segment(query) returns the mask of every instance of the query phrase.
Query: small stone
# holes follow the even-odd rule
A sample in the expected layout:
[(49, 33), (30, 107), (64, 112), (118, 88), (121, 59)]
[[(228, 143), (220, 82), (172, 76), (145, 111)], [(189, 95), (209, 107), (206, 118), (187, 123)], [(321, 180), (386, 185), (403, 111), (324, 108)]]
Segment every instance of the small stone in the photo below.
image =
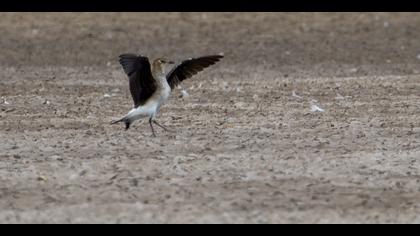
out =
[(311, 107), (311, 112), (324, 112), (325, 110), (314, 104), (312, 104)]
[(137, 187), (138, 185), (138, 180), (137, 179), (134, 179), (130, 180), (130, 185), (134, 187)]
[(349, 69), (350, 74), (351, 73), (355, 73), (358, 72), (358, 68), (353, 68)]
[(59, 161), (62, 161), (64, 159), (60, 156), (58, 155), (54, 155), (50, 157), (51, 159)]
[(47, 181), (47, 178), (44, 176), (41, 176), (37, 177), (38, 182), (39, 181), (43, 181), (43, 182)]
[(183, 90), (181, 91), (183, 99), (184, 97), (188, 97), (189, 95), (187, 91), (186, 90)]

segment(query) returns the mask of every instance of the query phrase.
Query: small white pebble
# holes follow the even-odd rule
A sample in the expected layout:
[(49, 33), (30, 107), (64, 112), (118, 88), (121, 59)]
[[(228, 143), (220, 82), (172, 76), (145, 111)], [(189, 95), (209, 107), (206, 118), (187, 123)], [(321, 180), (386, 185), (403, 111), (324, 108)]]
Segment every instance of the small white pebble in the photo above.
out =
[(285, 51), (285, 55), (291, 55), (291, 52), (289, 51)]
[(340, 94), (337, 93), (337, 95), (335, 99), (338, 100), (343, 100), (346, 98), (344, 97)]
[(112, 96), (109, 94), (104, 94), (103, 97), (106, 98), (110, 98)]
[(39, 176), (38, 178), (37, 176), (37, 181), (41, 181), (44, 182), (48, 180), (45, 176)]
[(242, 109), (247, 107), (247, 104), (243, 102), (237, 102), (234, 104), (236, 108), (238, 108)]
[(344, 99), (344, 98), (341, 94), (337, 93), (336, 99)]
[(314, 99), (313, 98), (310, 102), (311, 108), (311, 112), (324, 112), (325, 110), (319, 107), (319, 106), (314, 103), (318, 102)]
[(70, 179), (68, 180), (74, 180), (80, 177), (78, 176), (80, 175), (73, 173), (75, 174), (71, 174), (68, 178)]
[(8, 103), (4, 97), (2, 97), (0, 98), (4, 101), (2, 103), (6, 105), (9, 105), (9, 101)]
[(297, 98), (302, 99), (302, 97), (296, 94), (296, 91), (293, 91), (292, 94), (292, 96)]
[(352, 96), (342, 96), (342, 95), (337, 93), (337, 96), (334, 98), (337, 100), (341, 100), (352, 99)]
[(417, 60), (418, 58), (420, 61), (420, 54), (418, 54), (417, 56)]
[(351, 73), (355, 73), (358, 72), (358, 68), (352, 68), (348, 71)]
[(314, 104), (312, 104), (311, 107), (311, 112), (324, 112), (325, 110)]
[(109, 67), (111, 66), (111, 62), (107, 62), (106, 66)]
[(183, 89), (184, 90), (181, 90), (182, 97), (188, 97), (189, 95), (187, 91)]
[(389, 22), (385, 21), (383, 25), (385, 29), (386, 28), (389, 27)]
[(37, 35), (39, 32), (39, 30), (37, 29), (33, 29), (32, 32), (33, 35)]

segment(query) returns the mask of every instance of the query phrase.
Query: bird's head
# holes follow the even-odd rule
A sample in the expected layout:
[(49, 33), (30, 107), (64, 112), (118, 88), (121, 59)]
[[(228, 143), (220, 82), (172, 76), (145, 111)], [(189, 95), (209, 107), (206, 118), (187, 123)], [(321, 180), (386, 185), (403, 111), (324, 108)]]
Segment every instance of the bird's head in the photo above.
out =
[(158, 71), (164, 71), (166, 65), (170, 64), (174, 64), (174, 62), (164, 58), (158, 58), (154, 60), (153, 65), (154, 69)]

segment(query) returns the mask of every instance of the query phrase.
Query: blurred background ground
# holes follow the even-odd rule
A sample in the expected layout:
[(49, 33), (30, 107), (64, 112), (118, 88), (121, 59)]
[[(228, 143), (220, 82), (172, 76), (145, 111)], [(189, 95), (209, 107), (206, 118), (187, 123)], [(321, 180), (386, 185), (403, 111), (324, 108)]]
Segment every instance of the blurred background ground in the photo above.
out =
[[(419, 223), (420, 201), (419, 175), (420, 137), (420, 65), (420, 15), (416, 13), (1, 13), (0, 30), (0, 151), (0, 223), (74, 223), (78, 222), (119, 223), (379, 223)], [(190, 96), (184, 98), (177, 89), (159, 116), (159, 120), (177, 132), (160, 134), (153, 140), (146, 122), (137, 122), (129, 132), (118, 126), (110, 126), (109, 122), (126, 113), (132, 107), (126, 78), (118, 64), (118, 55), (127, 52), (142, 53), (152, 58), (164, 56), (177, 60), (191, 57), (223, 52), (225, 57), (222, 62), (183, 84)], [(320, 107), (324, 112), (311, 110), (313, 105)]]

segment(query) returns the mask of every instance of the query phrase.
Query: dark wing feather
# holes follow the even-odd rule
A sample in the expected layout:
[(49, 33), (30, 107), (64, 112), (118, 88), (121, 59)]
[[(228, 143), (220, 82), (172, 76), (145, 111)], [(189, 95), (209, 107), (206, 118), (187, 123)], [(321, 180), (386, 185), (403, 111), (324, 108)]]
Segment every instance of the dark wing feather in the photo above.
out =
[(167, 79), (168, 83), (173, 90), (177, 85), (178, 85), (184, 80), (191, 77), (201, 71), (205, 68), (216, 63), (217, 62), (224, 56), (221, 55), (213, 55), (209, 56), (206, 56), (198, 58), (192, 58), (184, 61), (174, 68), (168, 73)]
[(157, 88), (156, 82), (152, 75), (150, 63), (147, 57), (139, 55), (139, 56), (132, 54), (124, 54), (119, 56), (119, 61), (129, 78), (129, 85), (131, 94), (136, 108), (142, 105), (144, 105), (148, 98), (150, 98), (156, 90)]

